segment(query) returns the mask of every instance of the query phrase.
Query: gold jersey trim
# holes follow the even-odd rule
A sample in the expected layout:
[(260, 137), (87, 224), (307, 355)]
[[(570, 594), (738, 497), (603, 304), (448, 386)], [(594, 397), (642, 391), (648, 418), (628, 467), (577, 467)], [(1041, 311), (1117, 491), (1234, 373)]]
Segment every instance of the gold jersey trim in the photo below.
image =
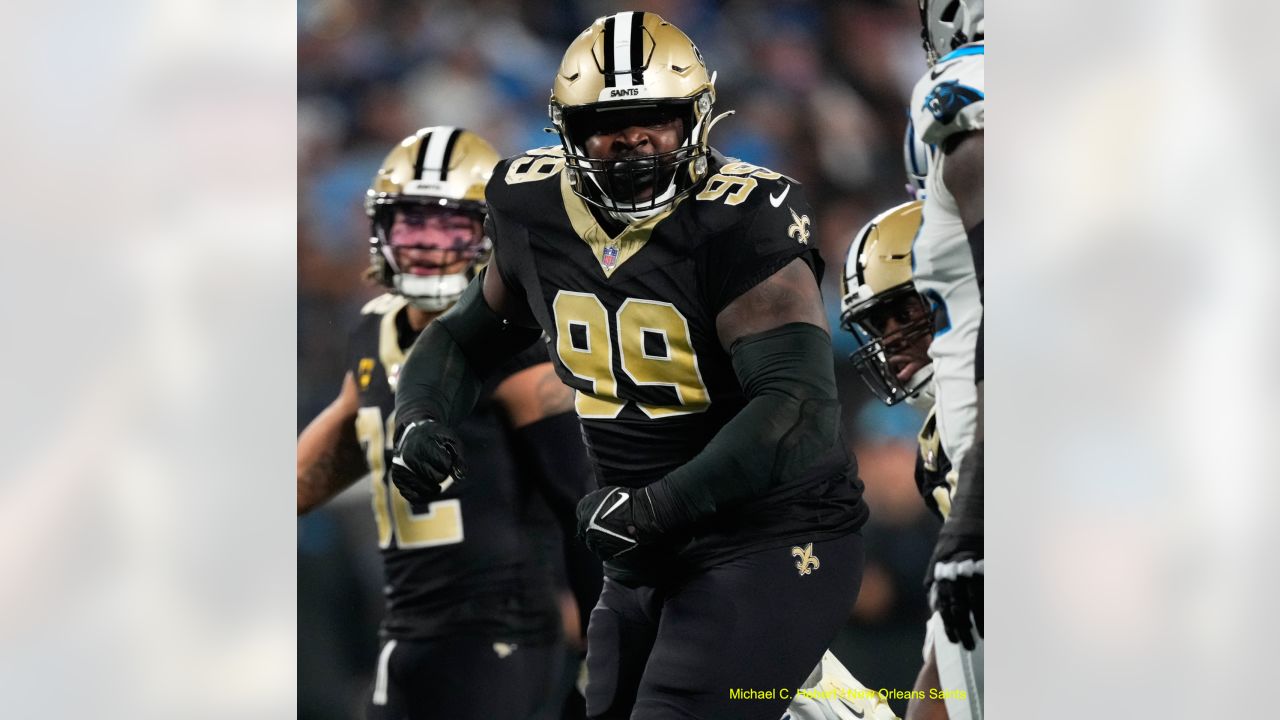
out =
[(395, 300), (386, 304), (381, 319), (379, 333), (379, 359), (386, 371), (391, 374), (392, 369), (403, 364), (407, 355), (400, 347), (398, 327), (396, 319), (399, 314), (408, 304), (408, 299), (402, 296), (394, 296)]
[[(599, 263), (602, 271), (607, 278), (640, 250), (648, 241), (655, 226), (670, 215), (679, 204), (679, 200), (665, 210), (639, 223), (627, 226), (617, 237), (611, 237), (600, 225), (585, 203), (573, 190), (566, 172), (560, 172), (560, 186), (563, 204), (575, 232), (590, 248)], [(614, 245), (619, 252), (611, 266), (605, 265), (602, 259), (605, 248)]]

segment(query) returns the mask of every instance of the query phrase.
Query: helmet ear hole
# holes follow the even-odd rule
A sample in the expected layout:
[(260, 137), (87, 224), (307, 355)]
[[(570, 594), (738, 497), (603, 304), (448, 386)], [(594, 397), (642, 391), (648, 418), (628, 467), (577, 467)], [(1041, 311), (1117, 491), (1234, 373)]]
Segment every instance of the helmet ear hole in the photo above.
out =
[(952, 0), (942, 11), (940, 17), (941, 20), (949, 23), (954, 21), (959, 9), (959, 0)]

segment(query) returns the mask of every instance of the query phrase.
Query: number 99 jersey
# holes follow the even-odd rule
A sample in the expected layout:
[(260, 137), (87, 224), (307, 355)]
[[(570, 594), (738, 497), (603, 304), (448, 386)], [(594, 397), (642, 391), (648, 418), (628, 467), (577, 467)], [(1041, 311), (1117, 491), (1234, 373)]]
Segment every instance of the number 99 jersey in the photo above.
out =
[[(810, 211), (800, 185), (776, 172), (714, 155), (706, 177), (692, 194), (662, 212), (611, 234), (572, 188), (560, 148), (541, 148), (499, 163), (487, 188), (489, 237), (494, 241), (495, 265), (510, 293), (525, 302), (550, 340), (549, 352), (561, 379), (576, 391), (575, 403), (600, 484), (641, 487), (657, 480), (697, 455), (724, 425), (744, 407), (746, 398), (716, 332), (716, 317), (731, 301), (799, 257), (820, 277), (823, 262), (811, 242)], [(800, 535), (814, 539), (846, 533), (866, 519), (856, 469), (841, 440), (799, 477), (787, 478), (763, 496), (716, 516), (681, 555), (694, 563), (745, 547), (780, 545)]]

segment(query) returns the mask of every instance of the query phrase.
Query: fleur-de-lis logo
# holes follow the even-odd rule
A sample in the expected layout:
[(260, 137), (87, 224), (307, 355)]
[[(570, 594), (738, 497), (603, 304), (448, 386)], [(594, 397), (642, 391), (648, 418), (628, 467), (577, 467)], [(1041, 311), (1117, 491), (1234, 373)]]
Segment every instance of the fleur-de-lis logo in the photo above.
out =
[(815, 570), (819, 569), (820, 565), (820, 561), (813, 553), (813, 543), (809, 543), (803, 548), (796, 546), (791, 549), (791, 555), (798, 558), (796, 566), (801, 576), (810, 574)]
[(810, 219), (807, 215), (801, 216), (797, 214), (794, 210), (789, 207), (788, 208), (795, 222), (787, 228), (788, 235), (802, 244), (808, 244)]

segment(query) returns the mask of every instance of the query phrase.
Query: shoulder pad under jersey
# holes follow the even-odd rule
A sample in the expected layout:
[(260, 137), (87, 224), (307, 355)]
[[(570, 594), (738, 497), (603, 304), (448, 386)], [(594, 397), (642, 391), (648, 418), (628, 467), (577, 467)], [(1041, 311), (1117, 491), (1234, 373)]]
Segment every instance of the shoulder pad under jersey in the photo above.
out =
[(528, 183), (557, 178), (565, 165), (563, 150), (560, 146), (548, 146), (529, 150), (521, 154), (500, 161), (495, 169), (487, 189), (487, 199), (493, 203), (493, 198), (488, 196), (497, 189), (516, 187)]
[(914, 88), (910, 109), (915, 131), (924, 143), (936, 145), (950, 135), (984, 129), (985, 95), (984, 69), (985, 57), (985, 42), (968, 44), (942, 57), (923, 75)]
[(791, 240), (807, 244), (809, 233), (809, 205), (802, 186), (792, 178), (766, 168), (730, 158), (713, 168), (702, 189), (684, 202), (695, 202), (698, 224), (706, 232), (717, 233), (739, 226), (746, 232), (745, 224), (749, 222), (771, 227), (774, 235), (787, 239), (790, 225), (798, 225), (791, 233)]
[(397, 310), (406, 303), (406, 299), (402, 296), (392, 293), (384, 293), (366, 303), (361, 310), (361, 315), (382, 315)]

